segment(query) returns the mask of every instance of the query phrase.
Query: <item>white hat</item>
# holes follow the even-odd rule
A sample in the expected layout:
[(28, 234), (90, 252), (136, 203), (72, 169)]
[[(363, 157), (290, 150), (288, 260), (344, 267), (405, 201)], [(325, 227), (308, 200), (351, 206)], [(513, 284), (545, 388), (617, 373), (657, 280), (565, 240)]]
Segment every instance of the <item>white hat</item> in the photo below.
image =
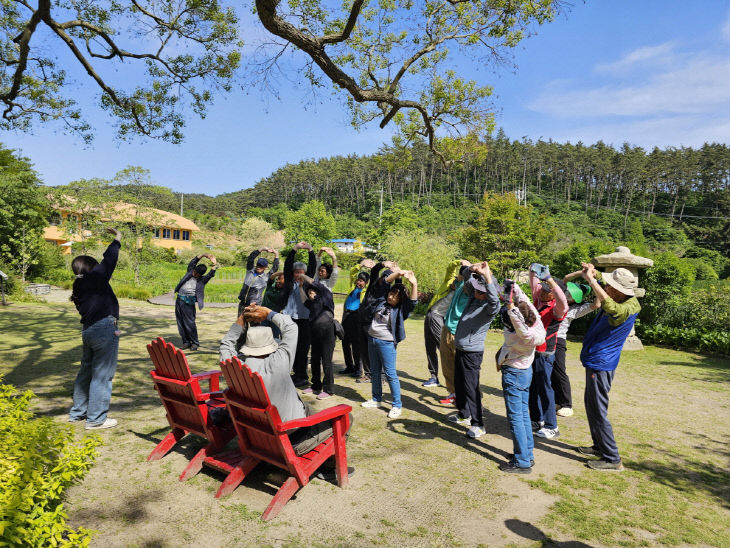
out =
[(253, 326), (248, 328), (245, 343), (240, 352), (247, 356), (255, 357), (268, 355), (275, 351), (278, 347), (278, 343), (274, 339), (272, 331), (270, 327), (262, 326)]
[(637, 282), (632, 273), (627, 268), (618, 268), (611, 273), (603, 273), (602, 277), (604, 282), (611, 286), (623, 294), (629, 296), (634, 296), (634, 289), (637, 285)]

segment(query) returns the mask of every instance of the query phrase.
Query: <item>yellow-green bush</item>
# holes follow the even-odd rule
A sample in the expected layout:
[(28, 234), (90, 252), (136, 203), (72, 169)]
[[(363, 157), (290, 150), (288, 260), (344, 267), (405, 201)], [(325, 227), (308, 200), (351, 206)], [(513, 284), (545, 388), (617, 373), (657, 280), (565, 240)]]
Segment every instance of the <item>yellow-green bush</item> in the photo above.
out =
[(3, 384), (0, 377), (0, 445), (3, 449), (0, 453), (0, 546), (88, 546), (91, 532), (82, 528), (75, 530), (66, 524), (67, 515), (62, 502), (65, 490), (84, 476), (93, 463), (97, 455), (96, 447), (102, 443), (98, 436), (87, 436), (76, 442), (72, 427), (53, 422), (50, 418), (36, 417), (28, 410), (33, 394), (30, 390), (18, 395), (15, 387)]

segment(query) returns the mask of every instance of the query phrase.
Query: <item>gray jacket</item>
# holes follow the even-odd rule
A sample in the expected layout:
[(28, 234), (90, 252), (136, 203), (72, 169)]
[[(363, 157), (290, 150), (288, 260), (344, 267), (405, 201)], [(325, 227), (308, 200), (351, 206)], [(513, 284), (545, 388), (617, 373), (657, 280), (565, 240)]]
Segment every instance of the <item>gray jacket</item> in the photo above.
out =
[(282, 421), (288, 421), (307, 417), (306, 409), (296, 390), (290, 376), (290, 370), (293, 363), (297, 345), (298, 327), (290, 317), (279, 313), (271, 312), (267, 318), (281, 330), (281, 341), (276, 351), (264, 358), (254, 357), (247, 357), (239, 352), (245, 341), (245, 329), (235, 322), (221, 341), (220, 350), (220, 357), (221, 361), (237, 356), (253, 371), (261, 375), (271, 402), (277, 408)]
[(487, 297), (485, 301), (480, 301), (474, 298), (473, 289), (470, 283), (465, 282), (463, 291), (470, 297), (457, 326), (454, 341), (456, 349), (467, 352), (483, 352), (486, 335), (493, 319), (500, 309), (499, 299), (496, 286), (492, 283), (487, 285)]

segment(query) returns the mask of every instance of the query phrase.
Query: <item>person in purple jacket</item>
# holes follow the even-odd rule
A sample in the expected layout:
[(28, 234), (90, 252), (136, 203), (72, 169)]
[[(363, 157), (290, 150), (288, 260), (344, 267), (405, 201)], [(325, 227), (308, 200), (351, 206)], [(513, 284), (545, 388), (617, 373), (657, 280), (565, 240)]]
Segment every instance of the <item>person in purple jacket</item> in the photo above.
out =
[(80, 368), (75, 381), (73, 393), (73, 405), (69, 413), (69, 422), (78, 422), (86, 420), (86, 430), (111, 428), (117, 425), (117, 419), (107, 418), (112, 390), (112, 380), (116, 371), (120, 331), (118, 330), (119, 308), (118, 301), (109, 283), (117, 263), (120, 247), (121, 233), (113, 228), (107, 228), (107, 232), (111, 233), (115, 237), (106, 250), (100, 263), (93, 257), (86, 255), (75, 256), (71, 266), (76, 278), (73, 284), (71, 299), (81, 316), (83, 351)]
[(636, 281), (631, 272), (624, 268), (619, 268), (609, 273), (598, 272), (592, 264), (582, 262), (583, 276), (593, 290), (600, 305), (600, 310), (592, 322), (584, 338), (580, 358), (586, 372), (586, 382), (584, 402), (592, 440), (592, 446), (577, 448), (584, 455), (600, 457), (600, 460), (592, 460), (587, 463), (588, 467), (595, 470), (614, 471), (622, 471), (623, 467), (614, 436), (611, 424), (607, 417), (610, 389), (624, 343), (630, 333), (641, 308), (634, 294)]

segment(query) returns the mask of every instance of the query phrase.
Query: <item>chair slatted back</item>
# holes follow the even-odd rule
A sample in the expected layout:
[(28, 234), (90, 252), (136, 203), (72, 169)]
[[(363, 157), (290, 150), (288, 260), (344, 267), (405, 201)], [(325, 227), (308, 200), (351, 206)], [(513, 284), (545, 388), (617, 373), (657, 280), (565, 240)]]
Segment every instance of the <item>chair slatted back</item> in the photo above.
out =
[(241, 452), (255, 457), (288, 470), (293, 474), (299, 475), (292, 462), (296, 456), (286, 433), (278, 433), (277, 428), (282, 422), (276, 407), (272, 405), (260, 374), (252, 371), (247, 365), (241, 363), (237, 357), (221, 362), (221, 369), (228, 385), (225, 396), (229, 411), (235, 427)]
[(204, 401), (199, 397), (202, 393), (197, 379), (192, 378), (186, 357), (183, 351), (176, 349), (174, 345), (165, 341), (161, 336), (146, 346), (155, 368), (151, 373), (155, 387), (159, 394), (166, 411), (168, 420), (172, 428), (181, 428), (204, 437), (209, 437), (207, 422), (207, 407)]

